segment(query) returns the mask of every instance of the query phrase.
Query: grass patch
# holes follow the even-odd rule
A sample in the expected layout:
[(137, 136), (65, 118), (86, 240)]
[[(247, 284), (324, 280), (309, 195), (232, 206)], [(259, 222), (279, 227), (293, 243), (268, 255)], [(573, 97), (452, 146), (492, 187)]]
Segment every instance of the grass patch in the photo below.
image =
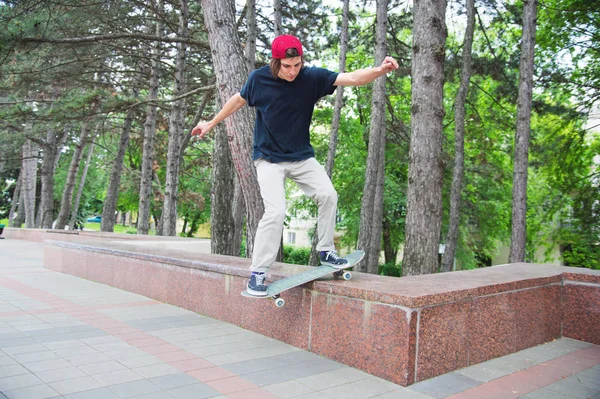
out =
[[(128, 226), (124, 226), (120, 224), (115, 224), (114, 227), (114, 232), (116, 233), (129, 234), (137, 234), (137, 229), (134, 227)], [(96, 223), (89, 222), (85, 223), (84, 228), (89, 230), (100, 231), (100, 229), (101, 223)], [(155, 233), (154, 231), (150, 231), (148, 235), (154, 235)]]

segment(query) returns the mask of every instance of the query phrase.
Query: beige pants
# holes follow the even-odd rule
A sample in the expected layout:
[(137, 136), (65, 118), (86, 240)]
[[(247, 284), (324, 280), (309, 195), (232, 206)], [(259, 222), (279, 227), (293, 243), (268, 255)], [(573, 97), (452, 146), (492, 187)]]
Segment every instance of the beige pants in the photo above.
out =
[(273, 163), (260, 159), (255, 162), (261, 195), (264, 203), (265, 211), (256, 232), (251, 271), (266, 272), (275, 261), (281, 241), (286, 208), (285, 187), (285, 178), (291, 178), (304, 193), (315, 201), (318, 207), (318, 233), (319, 241), (316, 250), (323, 251), (335, 250), (333, 237), (335, 226), (338, 196), (323, 166), (314, 157), (303, 161), (295, 162)]

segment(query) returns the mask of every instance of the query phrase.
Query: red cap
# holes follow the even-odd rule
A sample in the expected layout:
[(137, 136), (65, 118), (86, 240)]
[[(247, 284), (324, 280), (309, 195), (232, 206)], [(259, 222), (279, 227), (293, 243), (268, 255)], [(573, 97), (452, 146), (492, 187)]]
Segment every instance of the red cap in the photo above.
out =
[(280, 35), (273, 40), (272, 45), (272, 58), (279, 59), (283, 59), (287, 58), (286, 51), (290, 48), (294, 48), (298, 51), (298, 56), (303, 56), (302, 44), (299, 39), (294, 36), (290, 35)]

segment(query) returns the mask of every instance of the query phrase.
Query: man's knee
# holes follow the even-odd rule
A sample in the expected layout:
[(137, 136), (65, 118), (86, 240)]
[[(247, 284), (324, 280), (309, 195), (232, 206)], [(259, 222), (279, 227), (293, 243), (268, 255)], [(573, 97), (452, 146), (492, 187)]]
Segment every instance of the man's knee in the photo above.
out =
[(338, 199), (338, 195), (336, 190), (332, 187), (330, 187), (330, 188), (322, 190), (316, 194), (315, 199), (316, 203), (318, 204), (337, 205)]
[(265, 212), (262, 219), (266, 222), (270, 223), (279, 224), (283, 225), (285, 218), (285, 207), (281, 208), (269, 207), (265, 209)]

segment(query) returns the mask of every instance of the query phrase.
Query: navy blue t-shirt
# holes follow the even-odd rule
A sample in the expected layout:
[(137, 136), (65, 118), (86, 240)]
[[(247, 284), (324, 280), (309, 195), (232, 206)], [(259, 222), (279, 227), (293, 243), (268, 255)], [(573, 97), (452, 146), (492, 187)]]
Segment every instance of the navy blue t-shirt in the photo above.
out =
[(294, 81), (290, 82), (283, 79), (273, 77), (269, 66), (264, 66), (252, 72), (240, 93), (248, 105), (256, 108), (256, 119), (254, 131), (254, 143), (253, 156), (254, 160), (262, 158), (272, 163), (301, 161), (314, 156), (314, 151), (310, 143), (310, 126), (315, 104), (322, 97), (333, 93), (337, 87), (333, 85), (339, 74), (323, 68), (311, 67), (303, 67)]

